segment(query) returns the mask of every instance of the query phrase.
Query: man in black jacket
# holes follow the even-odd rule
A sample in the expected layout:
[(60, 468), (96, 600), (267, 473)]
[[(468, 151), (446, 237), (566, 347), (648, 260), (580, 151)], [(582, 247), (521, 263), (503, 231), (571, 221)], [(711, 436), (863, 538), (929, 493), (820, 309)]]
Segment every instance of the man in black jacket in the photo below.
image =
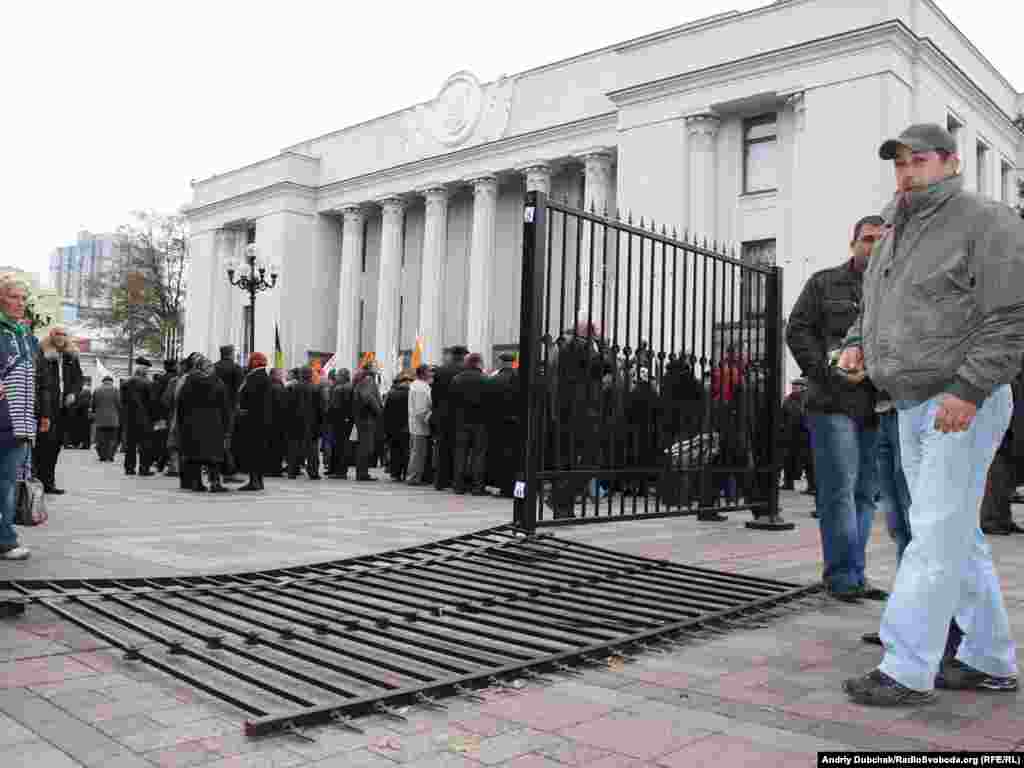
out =
[(465, 482), (467, 470), (472, 479), (472, 495), (486, 495), (485, 484), (488, 437), (487, 420), (488, 380), (483, 373), (481, 355), (474, 353), (465, 358), (465, 369), (452, 380), (448, 395), (455, 416), (456, 434), (456, 443), (453, 485), (455, 493), (462, 495), (466, 492)]
[(865, 550), (870, 534), (877, 490), (876, 444), (878, 419), (875, 410), (875, 389), (869, 380), (849, 381), (830, 361), (837, 353), (861, 309), (863, 275), (874, 245), (883, 233), (884, 220), (879, 216), (866, 216), (855, 223), (849, 258), (841, 265), (814, 273), (804, 287), (790, 315), (787, 330), (787, 343), (808, 382), (807, 410), (813, 434), (813, 450), (817, 485), (816, 508), (821, 530), (825, 584), (831, 595), (850, 602), (862, 598), (885, 599), (886, 593), (865, 583)]
[(238, 470), (230, 444), (234, 431), (234, 423), (236, 416), (239, 391), (245, 378), (245, 370), (234, 360), (235, 350), (233, 345), (220, 346), (220, 359), (214, 366), (215, 373), (225, 385), (228, 399), (229, 411), (229, 422), (227, 426), (227, 436), (224, 454), (224, 464), (222, 468), (223, 482), (241, 482), (235, 475)]
[(287, 398), (289, 419), (288, 474), (290, 479), (296, 479), (300, 470), (304, 465), (310, 480), (320, 480), (318, 441), (320, 432), (322, 411), (319, 390), (313, 383), (313, 371), (308, 365), (300, 369), (299, 380), (289, 388)]
[(152, 460), (151, 446), (152, 438), (152, 385), (148, 378), (151, 364), (147, 358), (139, 357), (134, 362), (134, 373), (132, 377), (121, 384), (121, 398), (122, 428), (124, 433), (125, 471), (126, 475), (136, 475), (136, 461), (138, 462), (140, 476), (150, 476)]
[(431, 388), (431, 397), (433, 409), (431, 415), (431, 427), (435, 443), (435, 466), (434, 487), (438, 490), (443, 490), (452, 484), (456, 434), (454, 412), (449, 401), (449, 391), (452, 381), (463, 369), (463, 363), (468, 350), (465, 346), (456, 345), (444, 350), (444, 365), (436, 371)]
[(514, 483), (522, 461), (523, 440), (520, 428), (520, 388), (518, 371), (515, 365), (516, 355), (510, 351), (499, 354), (500, 367), (490, 383), (488, 413), (490, 422), (488, 428), (488, 476), (501, 491), (502, 495), (511, 498), (513, 494)]
[(164, 395), (168, 387), (176, 380), (177, 360), (167, 359), (163, 363), (164, 371), (152, 384), (151, 416), (153, 423), (152, 446), (152, 456), (157, 472), (164, 472), (168, 462), (168, 452), (167, 443), (170, 412)]
[(377, 479), (369, 474), (369, 467), (376, 450), (377, 428), (383, 409), (378, 382), (378, 373), (375, 365), (372, 361), (364, 364), (353, 380), (353, 416), (358, 434), (358, 451), (356, 467), (356, 481), (371, 482)]
[(328, 469), (328, 476), (333, 479), (346, 479), (353, 453), (350, 443), (353, 421), (353, 389), (349, 369), (342, 369), (337, 373), (335, 384), (331, 391), (328, 409), (328, 422), (334, 438), (334, 449), (331, 456), (331, 465)]
[(40, 433), (34, 455), (36, 476), (42, 483), (47, 494), (64, 494), (63, 490), (55, 485), (55, 471), (64, 438), (65, 431), (73, 427), (73, 409), (81, 392), (84, 379), (80, 363), (77, 345), (68, 337), (64, 328), (55, 326), (41, 343), (36, 363), (38, 375), (47, 378), (50, 402), (46, 406), (52, 415), (49, 431)]

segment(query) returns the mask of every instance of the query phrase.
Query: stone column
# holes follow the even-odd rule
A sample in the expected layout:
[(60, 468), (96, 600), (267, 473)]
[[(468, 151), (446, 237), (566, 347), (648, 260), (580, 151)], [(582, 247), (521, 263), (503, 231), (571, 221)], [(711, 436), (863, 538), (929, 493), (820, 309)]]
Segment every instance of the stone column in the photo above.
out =
[(536, 191), (541, 192), (550, 196), (552, 170), (549, 164), (541, 162), (529, 165), (520, 169), (525, 178), (526, 192)]
[(699, 239), (707, 238), (709, 242), (715, 238), (717, 198), (716, 140), (720, 122), (719, 116), (709, 113), (703, 113), (687, 117), (686, 122), (689, 146), (690, 206), (690, 231)]
[(418, 334), (423, 337), (423, 363), (440, 363), (443, 331), (442, 314), (443, 283), (447, 238), (448, 191), (442, 186), (431, 186), (421, 191), (425, 201), (425, 211)]
[[(606, 236), (605, 227), (583, 221), (579, 270), (580, 292), (579, 320), (591, 320), (601, 327), (602, 332), (607, 331), (604, 326), (609, 324), (605, 308), (615, 284), (614, 275), (610, 274), (605, 259), (604, 245)], [(611, 195), (611, 179), (612, 157), (608, 150), (601, 149), (582, 155), (584, 166), (584, 194), (583, 207), (586, 212), (604, 216), (609, 215), (608, 206)]]
[(490, 314), (493, 310), (492, 293), (496, 205), (497, 201), (497, 181), (494, 176), (488, 175), (471, 180), (474, 194), (470, 262), (469, 287), (467, 305), (467, 344), (471, 352), (478, 352), (484, 357), (485, 367), (491, 364), (492, 323)]
[(358, 362), (360, 339), (358, 339), (359, 327), (359, 299), (361, 261), (363, 246), (365, 212), (359, 205), (349, 205), (342, 208), (343, 224), (341, 262), (339, 273), (339, 290), (338, 297), (336, 354), (339, 367), (354, 369)]
[(390, 197), (380, 201), (382, 212), (382, 226), (378, 284), (378, 299), (376, 311), (376, 334), (375, 351), (385, 386), (390, 384), (397, 372), (399, 309), (403, 220), (405, 204), (401, 198)]
[[(702, 113), (686, 117), (689, 163), (690, 232), (699, 242), (706, 238), (710, 242), (715, 238), (716, 230), (717, 190), (716, 142), (720, 119), (712, 113)], [(699, 268), (695, 277), (691, 272), (691, 285), (687, 287), (690, 295), (687, 311), (690, 320), (691, 338), (695, 338), (696, 347), (686, 351), (710, 364), (715, 317), (714, 308), (718, 297), (708, 294), (705, 301), (704, 269)], [(699, 265), (702, 257), (696, 256)], [(691, 299), (696, 294), (697, 302)], [(703, 373), (707, 368), (697, 373)]]
[[(219, 229), (216, 233), (212, 275), (211, 276), (211, 294), (214, 299), (211, 306), (211, 326), (209, 354), (216, 355), (210, 359), (219, 359), (219, 346), (232, 343), (231, 337), (232, 323), (231, 308), (239, 304), (234, 294), (242, 292), (228, 283), (227, 270), (227, 262), (236, 257), (236, 231), (229, 229)], [(248, 266), (238, 263), (236, 277), (248, 273)]]
[[(809, 255), (811, 251), (801, 240), (801, 229), (794, 213), (805, 200), (806, 186), (802, 182), (801, 151), (806, 123), (806, 102), (804, 92), (799, 92), (787, 97), (786, 104), (793, 114), (791, 148), (791, 167), (784, 233), (785, 237), (778, 245), (776, 255), (778, 262), (785, 269), (783, 285), (783, 316), (787, 317), (810, 273)], [(784, 353), (784, 382), (789, 382), (801, 372), (787, 347)]]

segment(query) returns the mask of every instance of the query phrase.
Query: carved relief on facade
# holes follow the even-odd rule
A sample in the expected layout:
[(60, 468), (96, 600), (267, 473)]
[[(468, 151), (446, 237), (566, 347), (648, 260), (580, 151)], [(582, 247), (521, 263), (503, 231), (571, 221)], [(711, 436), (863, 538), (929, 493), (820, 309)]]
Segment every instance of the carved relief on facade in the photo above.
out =
[(407, 122), (404, 146), (407, 154), (423, 154), (451, 149), (468, 144), (478, 144), (496, 140), (503, 137), (508, 126), (515, 86), (515, 80), (504, 77), (484, 88), (471, 72), (461, 71), (448, 78), (433, 101), (410, 112)]

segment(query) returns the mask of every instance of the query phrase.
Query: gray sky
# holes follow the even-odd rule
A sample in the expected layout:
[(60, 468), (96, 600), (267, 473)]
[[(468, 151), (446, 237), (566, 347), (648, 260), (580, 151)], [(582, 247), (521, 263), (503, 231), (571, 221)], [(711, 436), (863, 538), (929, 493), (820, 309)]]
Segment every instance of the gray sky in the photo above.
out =
[[(0, 60), (5, 82), (5, 115), (0, 131), (4, 151), (2, 205), (6, 222), (4, 263), (45, 274), (51, 249), (73, 241), (80, 227), (103, 232), (128, 221), (131, 209), (148, 208), (172, 212), (192, 198), (188, 182), (272, 156), (285, 146), (432, 98), (448, 75), (466, 68), (485, 81), (726, 10), (745, 10), (767, 4), (765, 0), (672, 0), (598, 0), (519, 4), (456, 0), (434, 3), (403, 0), (364, 3), (291, 0), (287, 3), (220, 0), (58, 2), (8, 3)], [(1019, 91), (1024, 89), (1024, 58), (1020, 52), (1024, 5), (1003, 0), (939, 0), (941, 7)]]

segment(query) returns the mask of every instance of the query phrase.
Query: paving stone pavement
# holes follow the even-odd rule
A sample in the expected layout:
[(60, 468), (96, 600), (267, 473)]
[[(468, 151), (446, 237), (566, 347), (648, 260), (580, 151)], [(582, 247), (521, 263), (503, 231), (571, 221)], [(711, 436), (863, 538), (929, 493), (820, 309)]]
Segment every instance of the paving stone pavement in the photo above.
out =
[[(445, 712), (410, 708), (404, 721), (376, 716), (359, 720), (363, 734), (328, 725), (304, 733), (251, 740), (242, 734), (239, 711), (148, 668), (124, 662), (100, 641), (35, 607), (18, 620), (0, 621), (0, 748), (2, 767), (144, 768), (148, 766), (230, 768), (313, 766), (440, 768), (566, 768), (672, 768), (676, 766), (808, 766), (819, 750), (962, 749), (1024, 751), (1024, 697), (943, 692), (937, 705), (917, 711), (878, 711), (851, 705), (839, 689), (842, 678), (876, 665), (880, 651), (860, 644), (860, 633), (877, 628), (881, 604), (834, 605), (662, 653), (652, 653), (513, 689), (487, 690), (483, 702), (448, 700)], [(124, 477), (117, 464), (99, 465), (91, 452), (65, 451), (58, 474), (69, 494), (53, 501), (47, 527), (21, 531), (34, 556), (28, 563), (0, 563), (0, 579), (192, 574), (243, 571), (327, 560), (413, 545), (506, 522), (512, 507), (506, 500), (454, 496), (390, 483), (268, 480), (268, 493), (202, 497), (178, 491), (172, 479)], [(808, 496), (784, 493), (785, 514), (799, 525), (794, 532), (751, 532), (742, 526), (748, 515), (733, 515), (727, 524), (702, 524), (690, 518), (563, 529), (557, 535), (629, 552), (807, 584), (819, 576), (819, 539)], [(991, 539), (1016, 636), (1024, 637), (1024, 535)], [(881, 523), (874, 528), (868, 569), (877, 584), (889, 585), (895, 571), (895, 553)]]

